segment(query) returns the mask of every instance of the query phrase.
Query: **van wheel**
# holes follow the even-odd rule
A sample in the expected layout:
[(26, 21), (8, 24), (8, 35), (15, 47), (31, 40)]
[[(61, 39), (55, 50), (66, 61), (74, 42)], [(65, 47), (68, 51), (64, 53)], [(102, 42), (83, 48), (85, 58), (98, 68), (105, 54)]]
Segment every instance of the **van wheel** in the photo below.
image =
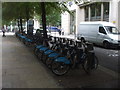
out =
[(104, 48), (108, 49), (110, 47), (110, 43), (106, 41), (106, 42), (103, 43)]
[(77, 36), (77, 40), (80, 40), (79, 36), (78, 38)]

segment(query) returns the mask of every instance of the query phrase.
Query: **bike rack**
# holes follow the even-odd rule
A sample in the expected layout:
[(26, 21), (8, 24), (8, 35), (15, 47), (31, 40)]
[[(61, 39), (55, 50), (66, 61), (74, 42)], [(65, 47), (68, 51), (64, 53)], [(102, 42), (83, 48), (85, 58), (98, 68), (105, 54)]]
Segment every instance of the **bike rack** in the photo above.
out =
[[(59, 53), (55, 53), (55, 51), (49, 49), (48, 46), (42, 44), (40, 45), (36, 45), (35, 48), (45, 53), (42, 54), (48, 55), (49, 59), (51, 57), (57, 57), (53, 59), (55, 60), (54, 61), (58, 62), (62, 62), (68, 65), (72, 64), (71, 63), (69, 59), (64, 56), (64, 55), (59, 57), (60, 54)], [(82, 48), (82, 44), (80, 40), (76, 40), (68, 38), (62, 37), (55, 37), (48, 35), (48, 41), (55, 42), (53, 43), (58, 43), (58, 42), (62, 44), (70, 45), (75, 47), (79, 47), (81, 50), (80, 54), (81, 53), (83, 52), (81, 46)], [(93, 44), (88, 42), (85, 43), (85, 44), (87, 47), (87, 53), (89, 61), (93, 59), (95, 58), (93, 58), (95, 54), (94, 51)], [(33, 42), (33, 40), (27, 37), (27, 36), (20, 33), (16, 33), (16, 36), (19, 38), (23, 39), (27, 42)], [(89, 62), (92, 63), (94, 62)], [(47, 43), (47, 40), (46, 41)]]

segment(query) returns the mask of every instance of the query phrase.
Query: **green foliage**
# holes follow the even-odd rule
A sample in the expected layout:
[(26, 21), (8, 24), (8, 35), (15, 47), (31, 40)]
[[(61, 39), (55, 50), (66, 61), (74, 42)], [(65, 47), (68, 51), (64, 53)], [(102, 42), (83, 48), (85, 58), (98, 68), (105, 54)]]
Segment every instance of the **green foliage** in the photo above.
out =
[(55, 3), (51, 2), (53, 3), (48, 2), (50, 3), (46, 3), (46, 19), (47, 25), (51, 25), (58, 26), (60, 25), (61, 17), (61, 15), (62, 11), (58, 2), (53, 2)]
[[(13, 20), (16, 21), (16, 19), (21, 19), (19, 18), (26, 19), (33, 18), (35, 15), (36, 19), (38, 19), (41, 23), (41, 5), (40, 3), (42, 2), (4, 2), (2, 6), (3, 6), (2, 9), (2, 17), (3, 15), (2, 19), (4, 20), (2, 20), (4, 24), (9, 24), (9, 22)], [(59, 25), (61, 20), (61, 13), (65, 11), (69, 11), (67, 12), (71, 13), (68, 9), (65, 4), (68, 2), (45, 2), (46, 17), (47, 25)]]
[(61, 22), (61, 13), (59, 12), (51, 11), (51, 13), (47, 15), (46, 16), (47, 25), (59, 26)]
[(2, 7), (3, 5), (2, 10), (2, 18), (4, 23), (8, 22), (12, 20), (15, 20), (20, 18), (25, 19), (27, 18), (27, 16), (32, 18), (34, 12), (32, 11), (34, 11), (34, 7), (32, 3), (30, 2), (7, 2), (3, 3)]
[[(64, 4), (66, 3), (52, 2), (45, 2), (46, 17), (46, 21), (47, 25), (52, 25), (56, 26), (60, 25), (61, 21), (61, 13), (65, 11), (69, 11), (67, 7), (66, 8)], [(39, 17), (39, 20), (42, 24), (41, 20), (41, 16), (40, 18), (41, 12), (41, 5), (40, 7), (41, 4), (40, 3), (36, 3), (35, 8), (35, 13), (36, 15), (35, 16), (37, 20)]]

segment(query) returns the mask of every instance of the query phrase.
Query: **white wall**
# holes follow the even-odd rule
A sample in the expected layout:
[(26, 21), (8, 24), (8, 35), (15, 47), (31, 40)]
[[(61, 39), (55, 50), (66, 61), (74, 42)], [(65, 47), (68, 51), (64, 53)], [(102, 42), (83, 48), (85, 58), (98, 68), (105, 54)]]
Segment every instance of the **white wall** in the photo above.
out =
[[(61, 21), (61, 27), (64, 31), (64, 34), (67, 34), (65, 35), (70, 34), (70, 14), (67, 12), (66, 12), (62, 14)], [(73, 1), (71, 6), (68, 5), (69, 10), (72, 11), (76, 10), (77, 6), (78, 7), (76, 4), (75, 5)], [(77, 20), (77, 19), (76, 18), (76, 20)]]
[(71, 6), (68, 5), (68, 9), (72, 11), (76, 9), (77, 7), (77, 5), (73, 2), (75, 1), (73, 1)]
[(120, 32), (120, 2), (119, 0), (118, 7), (118, 29)]
[[(76, 10), (76, 21), (75, 19), (76, 23), (75, 21), (76, 27), (76, 33), (77, 35), (78, 27), (80, 22), (84, 21), (84, 9), (80, 9), (80, 7), (76, 5), (73, 4), (71, 7), (67, 7), (70, 9), (68, 10), (74, 11), (72, 10)], [(62, 13), (61, 21), (62, 19), (61, 24), (62, 22), (61, 26), (64, 31), (65, 34), (69, 34), (70, 32), (70, 14), (66, 12), (63, 14)]]
[(77, 7), (76, 12), (76, 35), (79, 29), (79, 25), (81, 21), (82, 22), (85, 21), (84, 10), (84, 8), (81, 8)]
[(116, 0), (111, 0), (110, 3), (109, 16), (109, 22), (111, 22), (115, 24), (117, 27), (118, 25), (118, 1)]
[(69, 13), (65, 12), (66, 13), (62, 14), (61, 21), (61, 27), (64, 32), (64, 34), (69, 34), (70, 30), (70, 17)]
[[(119, 1), (119, 6), (118, 3), (119, 0), (112, 0), (110, 1), (109, 12), (109, 22), (110, 22), (114, 23), (117, 27), (118, 28), (120, 29), (120, 17), (119, 19), (120, 15), (119, 12), (120, 14), (119, 10), (120, 12), (120, 3)], [(68, 8), (71, 10), (76, 10), (76, 34), (77, 34), (79, 26), (79, 23), (85, 21), (84, 8), (80, 8), (80, 7), (76, 5), (72, 5), (72, 6)], [(65, 34), (69, 34), (70, 32), (70, 15), (67, 13), (63, 14), (62, 15), (62, 23), (61, 21), (62, 25), (61, 25), (65, 33)]]

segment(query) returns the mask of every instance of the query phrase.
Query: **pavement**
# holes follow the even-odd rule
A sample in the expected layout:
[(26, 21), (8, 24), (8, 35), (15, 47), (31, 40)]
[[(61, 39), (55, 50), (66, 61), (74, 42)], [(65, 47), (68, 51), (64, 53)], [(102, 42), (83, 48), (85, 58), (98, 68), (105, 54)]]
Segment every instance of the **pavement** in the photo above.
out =
[(119, 74), (112, 71), (101, 66), (96, 70), (89, 75), (86, 74), (82, 68), (76, 69), (71, 69), (68, 73), (63, 76), (57, 76), (52, 73), (40, 60), (38, 60), (34, 54), (32, 49), (24, 45), (19, 39), (15, 37), (14, 33), (6, 33), (6, 37), (2, 37), (1, 35), (2, 35), (0, 32), (0, 39), (2, 43), (0, 43), (1, 44), (2, 44), (2, 67), (2, 88), (119, 88), (119, 82), (118, 78)]

